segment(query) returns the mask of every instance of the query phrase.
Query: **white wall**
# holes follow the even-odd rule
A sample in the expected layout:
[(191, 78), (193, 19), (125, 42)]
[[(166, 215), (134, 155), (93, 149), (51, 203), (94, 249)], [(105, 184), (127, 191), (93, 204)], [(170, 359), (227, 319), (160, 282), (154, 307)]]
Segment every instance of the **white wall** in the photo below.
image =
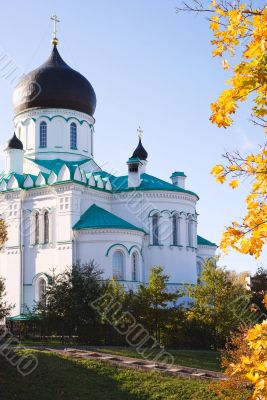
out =
[[(49, 159), (62, 158), (66, 160), (74, 160), (87, 158), (91, 158), (93, 153), (91, 146), (91, 136), (94, 130), (94, 119), (86, 114), (75, 111), (62, 109), (37, 109), (24, 112), (15, 117), (15, 130), (17, 135), (23, 143), (24, 148), (26, 152), (24, 156), (29, 157), (43, 159)], [(47, 148), (40, 148), (39, 135), (40, 124), (43, 121), (47, 123)], [(77, 150), (71, 149), (70, 144), (70, 126), (73, 121), (77, 127)]]
[(107, 279), (112, 279), (112, 257), (115, 251), (119, 250), (123, 253), (125, 262), (125, 280), (132, 281), (131, 266), (131, 257), (134, 251), (137, 251), (140, 257), (140, 267), (139, 276), (142, 281), (143, 273), (143, 263), (141, 263), (141, 251), (143, 243), (143, 238), (144, 234), (142, 232), (126, 230), (113, 230), (111, 229), (101, 230), (84, 231), (77, 232), (76, 243), (76, 260), (85, 263), (94, 260), (104, 271), (103, 277)]
[[(170, 283), (194, 283), (197, 281), (196, 260), (197, 248), (187, 248), (186, 214), (195, 215), (196, 200), (195, 196), (187, 195), (181, 193), (169, 192), (153, 191), (142, 192), (137, 191), (124, 194), (115, 195), (112, 204), (112, 212), (151, 234), (151, 216), (154, 210), (159, 212), (160, 216), (160, 225), (159, 230), (160, 242), (160, 246), (151, 246), (151, 237), (146, 237), (144, 248), (145, 282), (148, 278), (150, 268), (156, 265), (162, 266), (170, 278)], [(172, 247), (172, 222), (171, 217), (173, 210), (181, 214), (181, 226), (180, 235), (182, 247)], [(195, 228), (194, 232), (193, 243), (196, 244), (196, 239), (197, 233)]]
[(197, 256), (204, 262), (206, 258), (213, 258), (215, 254), (215, 252), (217, 248), (215, 246), (199, 245), (197, 251)]
[(5, 152), (5, 173), (7, 174), (14, 173), (23, 174), (23, 165), (24, 151), (19, 149), (6, 149)]
[[(0, 254), (0, 275), (6, 276), (7, 282), (8, 299), (17, 305), (12, 315), (19, 315), (21, 290), (23, 290), (24, 301), (30, 307), (34, 306), (35, 290), (33, 283), (35, 275), (44, 273), (52, 276), (52, 269), (59, 273), (76, 261), (88, 262), (93, 258), (104, 271), (104, 277), (112, 279), (112, 255), (117, 248), (125, 254), (125, 280), (132, 281), (131, 257), (134, 250), (142, 254), (139, 275), (140, 280), (146, 282), (148, 278), (150, 268), (156, 265), (164, 267), (166, 274), (170, 276), (170, 283), (193, 283), (197, 282), (196, 257), (214, 256), (215, 248), (204, 246), (188, 248), (186, 237), (186, 214), (194, 215), (196, 199), (192, 196), (180, 193), (153, 191), (133, 194), (129, 192), (116, 195), (74, 183), (65, 183), (42, 188), (0, 194), (0, 213), (6, 215), (9, 226), (9, 239), (4, 250)], [(151, 229), (151, 211), (158, 210), (161, 216), (160, 221), (160, 246), (151, 246), (150, 236), (138, 231), (119, 230), (97, 230), (73, 232), (72, 227), (79, 219), (82, 214), (94, 203), (150, 233)], [(42, 214), (45, 210), (49, 210), (50, 216), (50, 240), (48, 244), (33, 245), (32, 236), (31, 216), (36, 209)], [(171, 214), (174, 211), (182, 213), (181, 226), (181, 247), (172, 247), (172, 231)], [(20, 226), (22, 226), (24, 236), (23, 240), (24, 250), (21, 254), (20, 241)], [(23, 222), (20, 221), (20, 208), (21, 200), (23, 209)], [(107, 253), (108, 249), (115, 244), (116, 245)], [(23, 288), (19, 285), (23, 278)], [(196, 228), (193, 236), (196, 241)], [(24, 274), (21, 278), (21, 269)]]
[(21, 263), (22, 249), (20, 239), (20, 226), (21, 204), (20, 193), (16, 193), (7, 195), (5, 200), (0, 201), (0, 214), (7, 224), (8, 230), (8, 239), (5, 245), (5, 249), (0, 252), (0, 276), (4, 277), (6, 281), (7, 300), (9, 304), (15, 305), (12, 311), (13, 315), (18, 315), (21, 311), (21, 283), (22, 279), (21, 272)]

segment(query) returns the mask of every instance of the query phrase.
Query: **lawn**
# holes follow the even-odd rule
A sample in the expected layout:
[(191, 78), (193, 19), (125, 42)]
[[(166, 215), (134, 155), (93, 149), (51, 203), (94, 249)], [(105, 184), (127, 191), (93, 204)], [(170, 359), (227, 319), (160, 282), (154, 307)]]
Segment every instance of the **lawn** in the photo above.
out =
[[(185, 366), (196, 368), (205, 369), (213, 371), (221, 371), (220, 362), (220, 353), (215, 351), (199, 350), (178, 350), (166, 349), (166, 351), (171, 353), (174, 356), (175, 364)], [(113, 346), (108, 346), (101, 347), (88, 346), (96, 351), (102, 352), (110, 354), (126, 356), (136, 358), (143, 358), (137, 352), (134, 348), (127, 347)], [(48, 342), (34, 341), (29, 341), (25, 340), (20, 342), (26, 347), (31, 346), (38, 346), (43, 345), (48, 347), (51, 346), (61, 346), (62, 348), (62, 343), (58, 340), (49, 340)], [(65, 347), (77, 347), (73, 344), (66, 344)], [(150, 359), (153, 359), (153, 354), (151, 354)]]
[[(175, 364), (185, 366), (196, 368), (205, 369), (213, 371), (221, 371), (220, 362), (220, 353), (215, 351), (189, 350), (167, 350), (166, 351), (172, 354), (175, 360)], [(97, 347), (93, 350), (110, 354), (120, 355), (137, 358), (142, 358), (137, 352), (134, 348), (126, 347)], [(153, 359), (153, 354), (148, 358)]]
[[(163, 399), (168, 400), (204, 400), (223, 399), (227, 397), (217, 394), (207, 381), (185, 379), (164, 375), (157, 372), (147, 372), (116, 367), (93, 360), (76, 360), (36, 350), (21, 351), (21, 354), (30, 353), (36, 355), (39, 363), (37, 369), (28, 376), (23, 377), (17, 372), (16, 367), (11, 366), (1, 355), (0, 360), (0, 398), (6, 400), (45, 400), (49, 399), (60, 400), (145, 400)], [(228, 399), (241, 400), (241, 394), (230, 393)]]

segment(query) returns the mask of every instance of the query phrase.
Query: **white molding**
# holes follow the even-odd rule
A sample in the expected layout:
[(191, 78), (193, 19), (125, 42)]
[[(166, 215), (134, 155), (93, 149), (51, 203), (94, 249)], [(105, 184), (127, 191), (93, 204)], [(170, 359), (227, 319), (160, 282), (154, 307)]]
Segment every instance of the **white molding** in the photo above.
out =
[[(195, 205), (197, 201), (196, 196), (188, 194), (180, 193), (178, 192), (174, 194), (167, 191), (161, 190), (150, 190), (152, 191), (146, 190), (141, 190), (135, 193), (139, 193), (134, 196), (137, 197), (158, 198), (171, 199), (169, 198), (181, 200), (192, 201), (194, 205)], [(114, 193), (113, 195), (114, 199), (127, 199), (127, 198), (132, 196), (132, 191), (126, 191), (124, 192), (118, 193)]]
[(95, 122), (95, 119), (91, 116), (87, 114), (74, 110), (68, 109), (46, 108), (38, 109), (40, 108), (36, 109), (30, 109), (23, 112), (15, 116), (14, 120), (15, 126), (23, 120), (27, 120), (29, 118), (38, 118), (44, 115), (49, 115), (50, 117), (61, 114), (68, 117), (69, 118), (73, 117), (82, 120), (88, 120), (93, 126)]
[(95, 235), (100, 233), (101, 234), (106, 233), (123, 234), (133, 236), (137, 236), (141, 237), (145, 235), (145, 233), (141, 231), (124, 229), (118, 229), (110, 228), (97, 229), (91, 228), (89, 229), (76, 230), (74, 231), (78, 233), (78, 238), (79, 236), (79, 234), (90, 234)]

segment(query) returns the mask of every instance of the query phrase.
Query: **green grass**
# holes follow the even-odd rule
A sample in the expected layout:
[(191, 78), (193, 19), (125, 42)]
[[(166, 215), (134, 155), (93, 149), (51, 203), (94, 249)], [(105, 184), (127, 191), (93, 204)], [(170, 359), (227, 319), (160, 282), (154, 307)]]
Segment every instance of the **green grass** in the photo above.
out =
[[(215, 351), (197, 350), (183, 350), (167, 349), (165, 350), (173, 355), (175, 364), (185, 366), (196, 368), (205, 369), (213, 371), (221, 371), (220, 362), (220, 353)], [(99, 347), (95, 346), (91, 346), (96, 351), (112, 354), (126, 356), (136, 358), (142, 358), (136, 351), (135, 349), (130, 347), (110, 346)], [(21, 344), (26, 347), (33, 346), (62, 346), (62, 342), (58, 339), (49, 339), (49, 341), (44, 341), (22, 340)], [(71, 343), (65, 343), (64, 347), (78, 347), (84, 344), (76, 344), (69, 342)], [(151, 354), (150, 359), (153, 359), (153, 354)]]
[[(205, 369), (213, 371), (221, 371), (220, 362), (220, 353), (215, 351), (189, 350), (171, 350), (167, 349), (165, 350), (173, 355), (175, 364), (185, 366), (196, 368)], [(107, 347), (103, 348), (101, 347), (97, 347), (93, 350), (106, 353), (131, 357), (138, 358), (142, 358), (137, 352), (134, 348), (120, 347)], [(153, 359), (153, 354), (148, 358)]]
[[(220, 353), (215, 351), (195, 350), (177, 350), (167, 349), (165, 350), (173, 355), (175, 364), (185, 366), (196, 368), (205, 369), (213, 371), (221, 371), (220, 362)], [(95, 346), (93, 350), (105, 353), (110, 354), (125, 356), (136, 358), (142, 358), (136, 351), (134, 348), (127, 347), (111, 346), (99, 347)], [(47, 342), (24, 340), (20, 343), (25, 346), (37, 346), (41, 345), (48, 346), (62, 346), (62, 341), (56, 340), (50, 340)], [(67, 344), (66, 342), (65, 347), (75, 347), (75, 344)], [(153, 359), (153, 354), (151, 354), (150, 359)]]
[(28, 346), (75, 346), (73, 342), (69, 342), (71, 343), (69, 345), (67, 341), (65, 345), (63, 345), (61, 340), (57, 339), (50, 339), (46, 341), (44, 340), (35, 340), (27, 339), (24, 339), (20, 340), (20, 342), (23, 346), (27, 347)]
[[(182, 365), (186, 367), (198, 368), (205, 369), (212, 371), (221, 371), (220, 360), (220, 354), (218, 351), (200, 350), (178, 350), (166, 349), (166, 351), (172, 354), (174, 358), (174, 363), (178, 365)], [(95, 346), (94, 350), (104, 353), (136, 358), (143, 358), (137, 352), (134, 348), (128, 347), (111, 346), (101, 347)], [(20, 343), (25, 347), (30, 346), (62, 346), (62, 343), (58, 340), (51, 340), (48, 342), (36, 342), (28, 340), (24, 340)], [(77, 347), (73, 344), (66, 343), (65, 346), (68, 347)], [(153, 360), (153, 352), (149, 358)], [(79, 344), (78, 347), (83, 344)]]
[[(117, 367), (101, 362), (93, 360), (77, 360), (55, 355), (51, 353), (34, 350), (20, 351), (20, 354), (34, 354), (38, 359), (39, 363), (37, 369), (28, 376), (23, 377), (17, 372), (16, 367), (12, 366), (1, 356), (0, 361), (0, 377), (1, 399), (10, 400), (46, 400), (50, 399), (57, 400), (159, 400), (203, 400), (226, 399), (217, 393), (210, 387), (210, 383), (206, 381), (185, 379), (165, 375), (155, 372), (148, 372)], [(234, 400), (241, 400), (241, 394), (231, 393), (229, 399)]]

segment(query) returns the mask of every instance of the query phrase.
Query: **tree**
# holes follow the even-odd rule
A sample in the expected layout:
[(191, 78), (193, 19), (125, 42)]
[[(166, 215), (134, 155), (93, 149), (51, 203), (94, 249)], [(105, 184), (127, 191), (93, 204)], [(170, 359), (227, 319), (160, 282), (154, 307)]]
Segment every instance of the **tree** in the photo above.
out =
[(238, 273), (235, 271), (229, 271), (231, 278), (233, 281), (233, 282), (242, 286), (245, 288), (248, 288), (248, 281), (250, 276), (250, 272), (246, 271), (245, 271)]
[(0, 320), (4, 318), (9, 315), (10, 312), (13, 307), (13, 306), (9, 304), (4, 300), (5, 296), (5, 284), (4, 279), (0, 277)]
[[(203, 12), (209, 14), (210, 26), (213, 36), (213, 56), (222, 58), (222, 67), (229, 72), (228, 87), (222, 92), (217, 100), (211, 104), (211, 122), (219, 127), (228, 128), (233, 122), (233, 117), (241, 103), (247, 101), (251, 109), (253, 122), (261, 127), (266, 134), (267, 130), (267, 30), (266, 26), (267, 12), (266, 4), (259, 2), (259, 7), (253, 6), (254, 1), (246, 2), (241, 0), (235, 1), (213, 0), (207, 8), (204, 1), (198, 0), (192, 0), (177, 9), (178, 11)], [(222, 250), (226, 252), (230, 246), (243, 254), (249, 254), (259, 257), (263, 246), (267, 241), (267, 144), (264, 138), (257, 152), (242, 156), (238, 150), (234, 153), (228, 153), (224, 154), (225, 164), (217, 164), (212, 171), (218, 183), (224, 183), (229, 177), (229, 185), (234, 189), (238, 187), (241, 179), (250, 178), (250, 193), (245, 199), (247, 213), (240, 222), (234, 221), (224, 232), (221, 243)]]
[(249, 303), (249, 295), (247, 290), (241, 285), (236, 283), (232, 280), (231, 273), (222, 268), (217, 268), (214, 260), (207, 260), (203, 267), (202, 273), (198, 283), (194, 286), (188, 286), (185, 290), (184, 295), (192, 299), (187, 312), (187, 316), (189, 320), (193, 321), (206, 332), (207, 337), (210, 336), (210, 341), (214, 348), (220, 348), (225, 342), (231, 331), (237, 330), (241, 325), (251, 323), (252, 314), (247, 307)]
[(159, 266), (156, 266), (151, 269), (149, 278), (148, 285), (140, 285), (137, 295), (138, 301), (137, 309), (135, 310), (135, 314), (139, 321), (148, 329), (150, 333), (154, 335), (156, 340), (160, 343), (161, 337), (161, 330), (167, 323), (168, 317), (170, 314), (170, 306), (178, 299), (178, 293), (170, 293), (167, 288), (169, 277), (163, 273), (163, 268)]
[(102, 295), (104, 286), (101, 280), (101, 276), (102, 272), (98, 270), (93, 261), (88, 264), (80, 265), (74, 265), (59, 275), (54, 277), (52, 284), (48, 287), (46, 295), (46, 301), (36, 305), (36, 313), (40, 315), (42, 325), (52, 331), (60, 332), (62, 336), (67, 335), (77, 335), (79, 339), (88, 341), (96, 332), (96, 328), (99, 317), (96, 311), (91, 305), (93, 301)]
[(259, 267), (256, 273), (251, 278), (250, 288), (252, 295), (252, 302), (258, 306), (262, 314), (266, 313), (263, 303), (264, 297), (267, 292), (267, 270), (261, 267)]
[(124, 345), (127, 343), (125, 333), (126, 332), (131, 329), (134, 320), (133, 313), (135, 306), (138, 302), (137, 295), (131, 290), (126, 292), (125, 288), (116, 281), (107, 281), (103, 288), (103, 295), (94, 302), (93, 303), (94, 308), (96, 309), (100, 317), (102, 337), (102, 342), (112, 345), (117, 344)]
[(0, 218), (0, 249), (7, 240), (8, 239), (7, 232), (7, 228), (4, 220)]
[[(257, 324), (247, 330), (232, 337), (223, 355), (223, 365), (226, 369), (226, 373), (229, 378), (228, 381), (229, 385), (236, 388), (248, 383), (253, 386), (254, 390), (252, 398), (256, 400), (262, 400), (266, 399), (267, 393), (267, 324), (267, 320), (264, 320), (261, 324)], [(267, 294), (263, 302), (267, 312)]]

